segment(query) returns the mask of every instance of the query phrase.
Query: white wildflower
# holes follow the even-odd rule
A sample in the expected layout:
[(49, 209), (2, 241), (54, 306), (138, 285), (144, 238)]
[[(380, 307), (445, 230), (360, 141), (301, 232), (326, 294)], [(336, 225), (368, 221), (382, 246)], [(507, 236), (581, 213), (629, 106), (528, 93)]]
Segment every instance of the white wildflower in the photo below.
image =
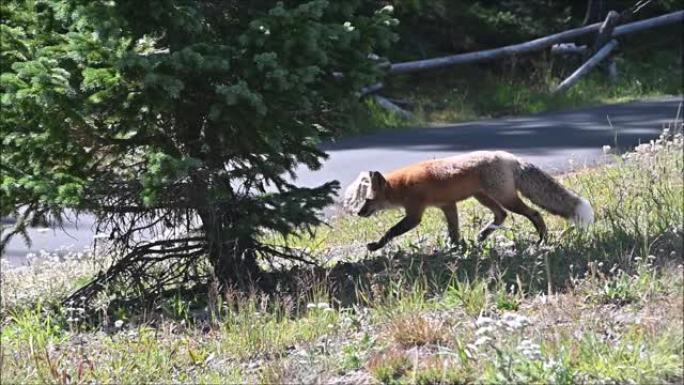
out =
[(495, 320), (489, 317), (486, 317), (482, 316), (478, 318), (476, 322), (476, 326), (479, 328), (485, 326), (491, 325), (496, 323)]
[(352, 26), (351, 22), (347, 21), (343, 24), (343, 26), (346, 31), (350, 32), (354, 30), (355, 28), (356, 27)]
[(475, 334), (479, 337), (480, 336), (489, 334), (494, 332), (495, 330), (494, 326), (488, 325), (489, 326), (484, 326), (477, 329)]
[(531, 340), (525, 340), (521, 341), (517, 348), (520, 353), (530, 359), (541, 359), (541, 351), (539, 345), (530, 341)]
[(530, 323), (529, 319), (525, 316), (514, 313), (506, 313), (502, 318), (502, 323), (510, 329), (515, 330), (522, 328)]
[(545, 370), (549, 370), (555, 368), (558, 364), (554, 359), (550, 359), (546, 361), (544, 361), (543, 366), (543, 367)]
[(475, 346), (480, 346), (489, 342), (493, 339), (487, 336), (483, 336), (476, 339), (476, 341), (474, 343)]
[(124, 322), (123, 320), (116, 320), (114, 323), (115, 328), (119, 329), (120, 328), (123, 326)]
[(602, 148), (604, 154), (609, 154), (611, 149), (611, 146), (607, 145), (604, 145)]

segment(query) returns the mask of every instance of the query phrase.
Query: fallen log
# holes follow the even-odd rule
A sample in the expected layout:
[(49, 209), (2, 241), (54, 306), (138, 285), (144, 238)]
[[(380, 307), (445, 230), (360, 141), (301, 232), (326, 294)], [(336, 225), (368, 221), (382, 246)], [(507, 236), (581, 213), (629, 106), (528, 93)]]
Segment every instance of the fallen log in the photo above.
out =
[[(587, 26), (558, 33), (526, 42), (489, 50), (453, 55), (437, 58), (391, 64), (388, 74), (403, 74), (461, 64), (493, 60), (498, 58), (516, 55), (546, 48), (558, 43), (567, 42), (596, 31), (601, 27), (602, 23), (597, 23)], [(684, 21), (684, 11), (678, 11), (672, 13), (623, 25), (614, 29), (613, 36), (616, 37), (670, 24)]]
[(605, 59), (618, 44), (617, 40), (612, 40), (606, 44), (593, 56), (588, 60), (573, 73), (556, 87), (552, 93), (556, 94), (560, 93), (568, 89), (578, 81), (583, 76), (589, 72), (604, 59)]
[(381, 82), (379, 82), (362, 88), (359, 92), (359, 97), (362, 98), (368, 95), (376, 92), (384, 88), (384, 84)]
[(403, 119), (409, 120), (413, 118), (413, 114), (403, 109), (386, 98), (379, 95), (373, 95), (373, 98), (378, 105), (382, 108), (388, 111), (397, 115)]

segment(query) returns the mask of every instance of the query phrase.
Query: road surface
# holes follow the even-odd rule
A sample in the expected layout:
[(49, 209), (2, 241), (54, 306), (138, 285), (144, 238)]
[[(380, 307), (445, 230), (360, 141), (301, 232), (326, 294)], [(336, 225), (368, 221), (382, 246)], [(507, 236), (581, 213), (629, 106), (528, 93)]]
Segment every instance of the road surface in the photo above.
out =
[[(344, 186), (353, 180), (360, 171), (372, 169), (383, 172), (421, 160), (447, 156), (469, 151), (491, 149), (510, 151), (535, 163), (550, 172), (561, 172), (584, 165), (589, 165), (599, 162), (603, 158), (602, 146), (608, 145), (625, 149), (657, 137), (665, 124), (675, 118), (682, 97), (667, 97), (632, 103), (610, 105), (510, 118), (434, 126), (405, 131), (380, 133), (341, 140), (322, 146), (330, 156), (320, 170), (313, 171), (303, 168), (297, 170), (298, 177), (296, 183), (301, 186), (315, 186), (336, 178)], [(33, 229), (29, 232), (34, 242), (30, 250), (18, 236), (9, 244), (3, 257), (14, 265), (24, 263), (26, 253), (42, 250), (54, 251), (68, 246), (70, 250), (79, 250), (90, 246), (93, 242), (92, 217), (82, 215), (78, 221), (66, 223), (65, 231), (46, 229)]]

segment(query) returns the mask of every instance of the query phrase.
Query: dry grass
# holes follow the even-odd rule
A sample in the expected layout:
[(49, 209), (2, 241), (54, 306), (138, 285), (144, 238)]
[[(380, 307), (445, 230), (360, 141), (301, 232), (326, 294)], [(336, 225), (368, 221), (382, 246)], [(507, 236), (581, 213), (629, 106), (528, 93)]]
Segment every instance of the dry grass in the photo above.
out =
[(426, 345), (439, 344), (445, 341), (448, 337), (449, 330), (440, 319), (429, 318), (425, 314), (412, 314), (402, 315), (397, 318), (392, 320), (387, 327), (387, 334), (389, 339), (404, 347), (421, 346)]

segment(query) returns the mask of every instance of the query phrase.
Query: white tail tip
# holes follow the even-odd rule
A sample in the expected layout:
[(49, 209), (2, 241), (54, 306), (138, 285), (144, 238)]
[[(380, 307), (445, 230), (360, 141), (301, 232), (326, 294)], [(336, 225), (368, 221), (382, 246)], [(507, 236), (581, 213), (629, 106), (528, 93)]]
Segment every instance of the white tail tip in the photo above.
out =
[(594, 222), (594, 213), (592, 208), (589, 202), (585, 198), (580, 198), (580, 201), (576, 207), (573, 218), (573, 222), (580, 227), (584, 228), (590, 225)]

